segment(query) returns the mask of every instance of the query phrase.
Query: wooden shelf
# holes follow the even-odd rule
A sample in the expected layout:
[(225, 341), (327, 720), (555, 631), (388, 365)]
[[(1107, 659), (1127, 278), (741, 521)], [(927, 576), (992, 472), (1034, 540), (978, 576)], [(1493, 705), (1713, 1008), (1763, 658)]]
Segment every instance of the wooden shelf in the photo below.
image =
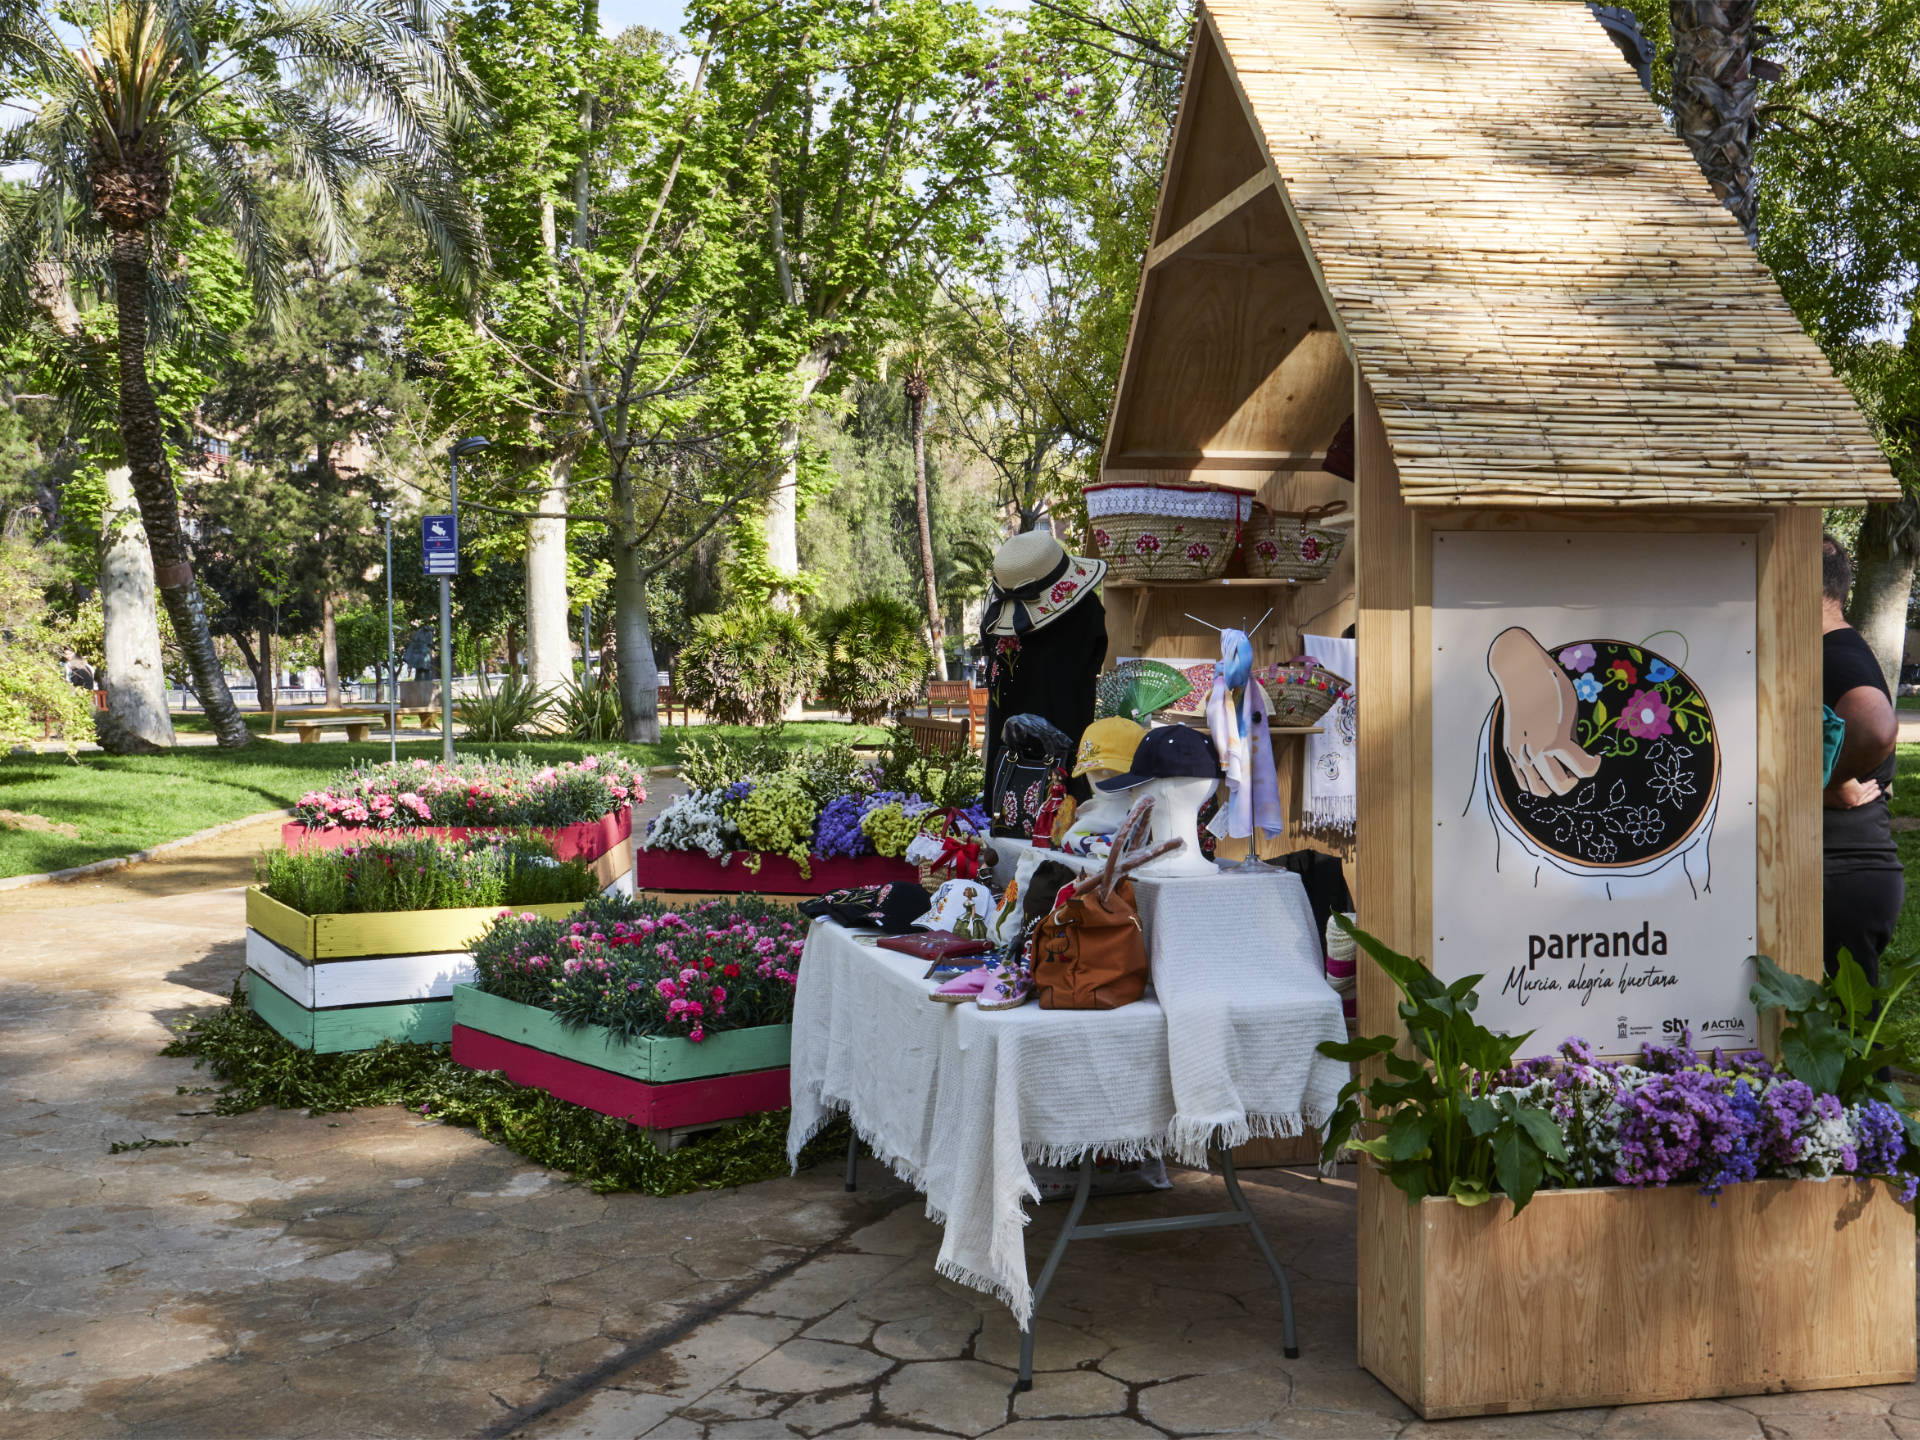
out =
[[(1322, 726), (1285, 726), (1269, 723), (1270, 734), (1277, 736), (1306, 736), (1324, 733)], [(1159, 718), (1174, 720), (1196, 728), (1205, 728), (1207, 724), (1206, 718), (1202, 715), (1179, 713), (1168, 715), (1163, 712)]]
[(1291, 579), (1273, 579), (1249, 577), (1230, 577), (1204, 581), (1148, 581), (1109, 578), (1102, 581), (1103, 587), (1116, 589), (1169, 590), (1244, 587), (1255, 588), (1296, 586), (1307, 582)]

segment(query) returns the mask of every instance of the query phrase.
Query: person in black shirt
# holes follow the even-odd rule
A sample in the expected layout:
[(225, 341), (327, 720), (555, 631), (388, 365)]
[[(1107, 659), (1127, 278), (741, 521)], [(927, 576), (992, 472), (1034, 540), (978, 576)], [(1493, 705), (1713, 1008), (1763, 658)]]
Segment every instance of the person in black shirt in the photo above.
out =
[(1904, 901), (1904, 875), (1891, 831), (1889, 804), (1895, 770), (1896, 712), (1880, 666), (1865, 641), (1846, 621), (1843, 611), (1853, 578), (1850, 557), (1834, 536), (1823, 536), (1823, 687), (1825, 704), (1845, 721), (1845, 736), (1823, 799), (1824, 936), (1826, 972), (1836, 973), (1840, 951), (1845, 948), (1877, 984), (1878, 961), (1895, 928)]

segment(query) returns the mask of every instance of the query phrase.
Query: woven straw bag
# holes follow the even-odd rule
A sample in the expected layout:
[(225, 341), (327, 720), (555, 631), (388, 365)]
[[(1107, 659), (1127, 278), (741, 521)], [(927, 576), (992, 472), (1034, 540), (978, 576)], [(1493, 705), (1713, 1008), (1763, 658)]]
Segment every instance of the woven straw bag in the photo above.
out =
[(1346, 501), (1336, 501), (1301, 512), (1278, 511), (1256, 504), (1243, 539), (1244, 564), (1249, 577), (1316, 582), (1328, 576), (1345, 542), (1347, 531), (1320, 523), (1346, 508)]
[(1273, 724), (1286, 727), (1299, 727), (1313, 725), (1351, 688), (1350, 682), (1307, 656), (1260, 671), (1258, 678), (1266, 686), (1270, 699), (1270, 719)]
[(1109, 578), (1137, 581), (1190, 582), (1218, 579), (1225, 572), (1255, 507), (1250, 493), (1221, 486), (1115, 482), (1086, 486), (1084, 492), (1090, 521), (1089, 553), (1109, 564)]

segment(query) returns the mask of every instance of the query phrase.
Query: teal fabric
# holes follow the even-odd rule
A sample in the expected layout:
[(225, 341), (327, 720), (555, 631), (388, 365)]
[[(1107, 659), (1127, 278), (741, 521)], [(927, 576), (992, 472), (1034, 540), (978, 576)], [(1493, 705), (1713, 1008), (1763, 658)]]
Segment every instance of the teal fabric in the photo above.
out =
[(1823, 706), (1824, 744), (1824, 758), (1823, 787), (1830, 783), (1845, 734), (1845, 722), (1829, 707)]

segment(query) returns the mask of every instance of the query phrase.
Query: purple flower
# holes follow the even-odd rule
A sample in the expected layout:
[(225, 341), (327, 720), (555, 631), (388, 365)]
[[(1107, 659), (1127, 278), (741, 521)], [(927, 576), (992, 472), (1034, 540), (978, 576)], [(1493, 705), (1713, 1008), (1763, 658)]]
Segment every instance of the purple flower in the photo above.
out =
[(1563, 649), (1558, 656), (1559, 661), (1566, 669), (1577, 673), (1590, 670), (1596, 662), (1597, 657), (1594, 646), (1583, 643)]

